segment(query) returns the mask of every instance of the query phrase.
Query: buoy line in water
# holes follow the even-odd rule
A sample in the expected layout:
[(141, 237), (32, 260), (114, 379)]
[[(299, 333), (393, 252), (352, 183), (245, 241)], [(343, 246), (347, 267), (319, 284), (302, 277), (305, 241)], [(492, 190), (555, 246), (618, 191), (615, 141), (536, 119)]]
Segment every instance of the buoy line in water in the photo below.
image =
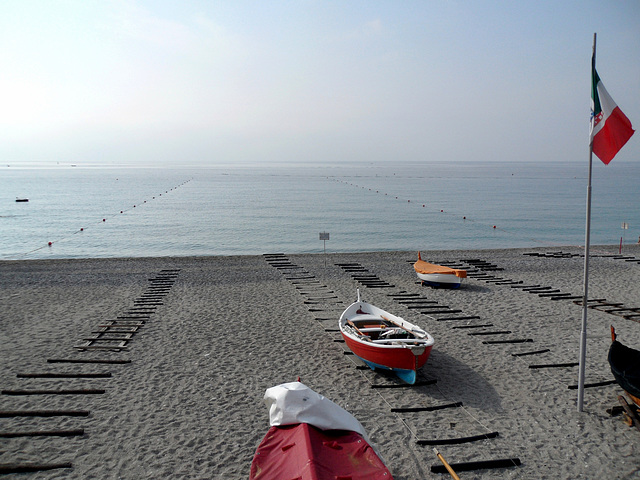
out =
[[(11, 257), (21, 258), (43, 249), (52, 247), (55, 243), (63, 241), (71, 238), (75, 235), (82, 233), (89, 227), (80, 227), (79, 229), (74, 231), (63, 237), (58, 238), (54, 240), (50, 240), (46, 243), (38, 247), (23, 253), (15, 255), (9, 255), (5, 256), (5, 260)], [(113, 213), (104, 217), (100, 221), (89, 225), (97, 226), (106, 223), (108, 219), (114, 218), (122, 214), (132, 211), (139, 206), (147, 204), (148, 200), (145, 199), (140, 202), (135, 204), (127, 208), (124, 208), (117, 213)], [(193, 179), (189, 179), (163, 192), (167, 194), (186, 184)], [(152, 196), (150, 200), (154, 200), (158, 197), (162, 197), (162, 193)]]
[[(428, 206), (427, 203), (416, 202), (409, 198), (403, 198), (397, 195), (354, 183), (350, 181), (327, 177), (329, 179), (345, 185), (358, 188), (395, 199), (412, 206), (416, 206), (423, 208), (432, 213), (438, 213), (453, 218), (461, 219), (464, 223), (468, 222), (477, 225), (485, 227), (493, 231), (520, 238), (541, 246), (550, 247), (559, 246), (557, 242), (553, 243), (528, 236), (519, 233), (495, 224), (489, 224), (485, 222), (473, 219), (458, 212), (452, 212), (441, 208)], [(579, 244), (575, 246), (582, 248)]]

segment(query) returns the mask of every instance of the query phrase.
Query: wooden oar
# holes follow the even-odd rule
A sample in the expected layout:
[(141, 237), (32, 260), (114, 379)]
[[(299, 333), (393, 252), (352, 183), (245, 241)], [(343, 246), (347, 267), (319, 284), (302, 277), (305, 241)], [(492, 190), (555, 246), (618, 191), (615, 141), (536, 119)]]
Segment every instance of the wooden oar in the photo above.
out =
[(433, 449), (438, 458), (450, 474), (455, 480), (460, 480), (459, 476), (458, 476), (452, 468), (447, 462), (444, 458), (435, 447)]
[(416, 337), (418, 337), (419, 334), (415, 331), (410, 329), (399, 323), (393, 320), (382, 315), (380, 315), (381, 318), (386, 321), (404, 330), (410, 334)]
[(359, 329), (352, 321), (347, 319), (346, 322), (349, 325), (359, 334), (363, 336), (368, 336)]

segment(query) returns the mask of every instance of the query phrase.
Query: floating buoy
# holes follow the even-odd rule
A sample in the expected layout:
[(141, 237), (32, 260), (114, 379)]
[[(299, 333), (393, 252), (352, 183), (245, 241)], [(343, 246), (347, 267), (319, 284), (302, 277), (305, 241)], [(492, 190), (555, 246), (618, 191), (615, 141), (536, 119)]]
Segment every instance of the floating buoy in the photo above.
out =
[(441, 213), (445, 212), (443, 211), (445, 210), (441, 210)]
[(493, 229), (496, 229), (497, 228), (495, 224), (493, 227)]
[(106, 222), (106, 218), (105, 220), (104, 217), (102, 221), (105, 222)]
[(463, 216), (463, 220), (466, 220), (466, 216)]
[(80, 227), (80, 231), (83, 231), (85, 229), (81, 228)]
[(120, 211), (121, 215), (123, 212), (124, 211)]
[(48, 246), (52, 246), (52, 242), (50, 242), (52, 241), (48, 242)]
[(408, 203), (410, 203), (410, 200), (408, 200)]

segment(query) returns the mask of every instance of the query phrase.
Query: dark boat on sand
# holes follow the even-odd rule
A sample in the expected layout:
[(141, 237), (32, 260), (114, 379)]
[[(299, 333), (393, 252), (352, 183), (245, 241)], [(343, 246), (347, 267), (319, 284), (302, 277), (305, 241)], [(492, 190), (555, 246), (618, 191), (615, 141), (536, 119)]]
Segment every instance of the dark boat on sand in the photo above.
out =
[(613, 326), (611, 328), (612, 342), (608, 355), (608, 359), (613, 375), (617, 382), (635, 404), (640, 408), (640, 352), (619, 342)]

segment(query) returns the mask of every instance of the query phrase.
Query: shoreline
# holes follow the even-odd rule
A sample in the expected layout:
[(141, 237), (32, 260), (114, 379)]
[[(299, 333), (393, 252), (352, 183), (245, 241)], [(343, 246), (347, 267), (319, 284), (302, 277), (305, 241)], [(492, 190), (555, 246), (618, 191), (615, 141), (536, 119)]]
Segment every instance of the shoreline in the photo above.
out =
[[(146, 260), (215, 258), (246, 257), (260, 257), (280, 253), (291, 256), (354, 255), (367, 254), (371, 255), (404, 252), (414, 252), (407, 250), (392, 250), (336, 251), (299, 252), (294, 253), (281, 250), (256, 253), (221, 255), (190, 255), (178, 256), (174, 255), (160, 256), (127, 256), (83, 257), (39, 258), (27, 259), (0, 259), (0, 264), (7, 262), (67, 261), (89, 261), (112, 260)], [(419, 251), (435, 254), (451, 252), (482, 252), (521, 251), (552, 251), (557, 250), (584, 251), (584, 246), (580, 245), (537, 245), (539, 246), (499, 248), (490, 247), (484, 248), (461, 248), (439, 249), (427, 249)], [(613, 255), (618, 255), (619, 244), (599, 244), (590, 246), (592, 257), (600, 254)], [(639, 243), (625, 244), (622, 249), (622, 255), (640, 255), (640, 241)]]
[[(576, 412), (577, 367), (547, 367), (578, 360), (581, 307), (570, 300), (555, 300), (517, 287), (538, 284), (567, 294), (581, 295), (583, 260), (580, 247), (422, 251), (424, 260), (466, 262), (478, 259), (490, 266), (455, 291), (420, 287), (411, 266), (417, 252), (391, 252), (283, 254), (292, 267), (275, 267), (262, 255), (196, 257), (0, 260), (4, 341), (0, 353), (8, 366), (0, 375), (2, 389), (104, 389), (102, 394), (68, 395), (0, 395), (0, 410), (39, 409), (88, 410), (88, 417), (10, 418), (3, 422), (5, 431), (84, 429), (84, 435), (69, 437), (24, 437), (7, 439), (0, 454), (0, 463), (71, 462), (73, 467), (32, 474), (29, 478), (247, 478), (253, 453), (268, 429), (268, 415), (262, 400), (266, 388), (301, 377), (302, 382), (349, 411), (362, 423), (396, 479), (446, 478), (429, 470), (439, 463), (429, 446), (419, 445), (418, 440), (442, 440), (498, 433), (493, 437), (474, 442), (437, 446), (449, 463), (518, 458), (521, 466), (459, 473), (462, 479), (631, 478), (640, 470), (640, 434), (606, 413), (622, 390), (614, 383), (585, 390), (585, 412)], [(394, 383), (391, 377), (358, 368), (335, 332), (338, 316), (355, 298), (356, 287), (367, 300), (426, 329), (435, 337), (435, 347), (421, 374), (437, 383), (414, 388), (376, 389), (372, 385)], [(591, 246), (590, 295), (636, 308), (640, 264), (597, 254), (617, 255), (618, 246)], [(610, 340), (608, 325), (614, 323), (622, 343), (640, 348), (640, 324), (617, 315), (589, 309), (587, 384), (612, 380), (606, 356)], [(121, 351), (83, 351), (76, 348), (111, 321), (124, 316), (147, 317)], [(418, 313), (397, 302), (391, 293), (412, 292), (459, 312), (455, 315)], [(339, 263), (356, 263), (389, 286), (375, 289), (359, 283)], [(105, 378), (21, 378), (20, 373), (111, 373)], [(130, 364), (94, 364), (48, 363), (53, 359), (131, 360)], [(399, 413), (391, 409), (416, 406), (435, 407), (431, 412)], [(571, 256), (528, 256), (523, 253), (560, 250)], [(640, 246), (626, 246), (622, 253), (640, 259)], [(526, 343), (483, 343), (491, 339), (532, 340)], [(296, 280), (302, 272), (313, 280), (303, 284)], [(540, 354), (513, 355), (547, 350)], [(446, 317), (470, 317), (453, 321)]]

